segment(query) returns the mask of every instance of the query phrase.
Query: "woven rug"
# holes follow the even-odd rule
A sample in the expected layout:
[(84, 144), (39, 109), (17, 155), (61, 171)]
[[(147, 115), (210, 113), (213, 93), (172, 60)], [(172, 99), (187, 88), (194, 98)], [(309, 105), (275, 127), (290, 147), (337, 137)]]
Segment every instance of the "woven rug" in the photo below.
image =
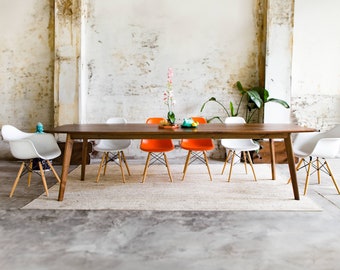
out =
[(24, 207), (24, 209), (73, 209), (96, 210), (106, 209), (121, 210), (148, 210), (171, 211), (318, 211), (322, 210), (309, 198), (301, 195), (300, 200), (293, 200), (292, 184), (287, 184), (288, 170), (286, 175), (277, 172), (277, 180), (270, 180), (271, 172), (269, 164), (256, 164), (255, 168), (258, 180), (254, 181), (250, 169), (245, 173), (243, 164), (236, 164), (233, 170), (231, 182), (227, 182), (227, 172), (221, 176), (222, 164), (211, 164), (211, 170), (214, 181), (210, 181), (205, 165), (189, 165), (185, 180), (181, 182), (183, 165), (170, 165), (174, 182), (170, 182), (165, 165), (154, 165), (149, 168), (145, 183), (141, 183), (143, 169), (143, 165), (130, 165), (131, 177), (126, 173), (126, 183), (122, 183), (119, 167), (115, 164), (108, 166), (105, 177), (102, 175), (99, 182), (95, 183), (98, 165), (87, 165), (85, 181), (80, 181), (80, 166), (69, 174), (63, 202), (57, 202), (59, 183), (49, 189), (49, 198), (44, 194)]

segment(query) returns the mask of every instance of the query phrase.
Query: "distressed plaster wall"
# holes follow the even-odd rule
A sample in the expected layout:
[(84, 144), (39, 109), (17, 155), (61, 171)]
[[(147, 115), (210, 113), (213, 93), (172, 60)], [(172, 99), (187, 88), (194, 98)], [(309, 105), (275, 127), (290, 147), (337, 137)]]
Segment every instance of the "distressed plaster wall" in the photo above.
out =
[[(200, 114), (200, 105), (210, 97), (214, 96), (227, 104), (233, 96), (238, 100), (237, 92), (233, 85), (239, 79), (246, 85), (259, 83), (259, 54), (262, 47), (259, 41), (262, 29), (257, 23), (263, 19), (258, 17), (263, 12), (258, 10), (260, 1), (239, 0), (241, 1), (225, 0), (202, 1), (192, 0), (183, 1), (179, 0), (153, 0), (135, 1), (117, 0), (113, 2), (101, 1), (87, 1), (87, 17), (84, 40), (86, 77), (81, 91), (86, 93), (86, 111), (82, 118), (87, 122), (104, 122), (110, 115), (124, 116), (131, 122), (144, 122), (148, 116), (166, 116), (167, 108), (163, 103), (163, 95), (166, 85), (168, 66), (174, 69), (173, 88), (176, 101), (175, 112), (179, 121), (185, 117)], [(205, 115), (216, 114), (219, 108), (213, 104), (206, 107)]]
[(79, 109), (80, 69), (80, 62), (81, 12), (81, 4), (80, 0), (55, 0), (55, 69), (54, 76), (54, 104), (55, 106), (54, 125), (60, 125), (68, 123), (79, 123)]
[(14, 124), (19, 128), (29, 131), (35, 130), (36, 123), (40, 121), (48, 127), (53, 126), (54, 109), (53, 108), (53, 70), (54, 63), (53, 56), (54, 52), (53, 43), (54, 38), (50, 35), (52, 22), (51, 17), (52, 5), (50, 1), (32, 0), (15, 0), (11, 1), (1, 0), (0, 19), (1, 32), (0, 39), (0, 98), (1, 102), (0, 111), (0, 125), (9, 123)]
[[(225, 0), (200, 1), (194, 0), (151, 0), (137, 1), (117, 0), (113, 2), (101, 1), (86, 1), (86, 11), (87, 17), (84, 29), (82, 59), (85, 69), (82, 74), (87, 76), (83, 82), (81, 90), (86, 109), (81, 117), (86, 123), (105, 122), (110, 116), (124, 116), (131, 122), (144, 122), (150, 116), (166, 116), (167, 108), (163, 101), (164, 92), (166, 88), (168, 66), (174, 69), (173, 87), (176, 103), (174, 110), (179, 123), (183, 118), (201, 114), (200, 108), (204, 101), (214, 96), (227, 105), (230, 99), (239, 100), (238, 93), (234, 86), (237, 80), (241, 80), (245, 85), (259, 83), (259, 74), (264, 72), (259, 67), (262, 54), (263, 8), (262, 1), (239, 0), (241, 1)], [(216, 104), (208, 104), (202, 115), (209, 116), (218, 114), (226, 116)], [(137, 142), (130, 154), (141, 155)]]
[(340, 102), (340, 24), (339, 16), (340, 2), (336, 0), (326, 0), (322, 1), (314, 0), (295, 0), (294, 38), (293, 47), (291, 99), (292, 111), (292, 115), (299, 124), (311, 126), (323, 130), (328, 129), (335, 124), (340, 122), (340, 112), (339, 108)]
[[(340, 77), (339, 72), (340, 49), (339, 22), (337, 12), (340, 8), (340, 2), (336, 0), (243, 0), (237, 1), (225, 0), (149, 1), (117, 0), (113, 1), (93, 0), (0, 0), (0, 24), (1, 28), (0, 43), (0, 124), (11, 123), (27, 131), (33, 131), (37, 121), (43, 122), (45, 127), (74, 122), (103, 122), (111, 115), (122, 115), (132, 122), (140, 122), (150, 115), (165, 115), (167, 110), (161, 99), (166, 85), (166, 73), (168, 66), (174, 69), (174, 89), (177, 102), (175, 111), (180, 122), (183, 117), (199, 113), (201, 103), (213, 95), (226, 104), (238, 100), (233, 84), (240, 79), (245, 87), (266, 82), (273, 97), (290, 97), (291, 108), (290, 119), (300, 124), (325, 129), (340, 121), (339, 99)], [(218, 107), (211, 104), (207, 106), (204, 115), (209, 116), (223, 113)], [(270, 114), (274, 116), (276, 111), (271, 109)], [(265, 54), (268, 59), (264, 67)]]
[[(276, 1), (278, 0), (268, 0), (267, 11), (267, 25), (266, 48), (266, 72), (265, 85), (269, 92), (271, 98), (278, 98), (290, 102), (291, 93), (290, 92), (291, 85), (293, 42), (294, 8), (294, 0)], [(290, 110), (276, 103), (270, 102), (265, 105), (264, 122), (269, 123), (273, 123), (278, 122), (287, 123), (291, 122), (290, 115)]]

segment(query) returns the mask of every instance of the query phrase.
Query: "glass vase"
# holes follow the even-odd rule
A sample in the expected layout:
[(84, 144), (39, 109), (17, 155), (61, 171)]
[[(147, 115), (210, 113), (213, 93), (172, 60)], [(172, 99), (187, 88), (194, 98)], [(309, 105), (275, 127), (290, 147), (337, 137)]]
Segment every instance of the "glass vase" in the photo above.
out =
[(173, 111), (169, 111), (167, 115), (167, 120), (170, 125), (175, 125), (176, 118), (174, 113)]

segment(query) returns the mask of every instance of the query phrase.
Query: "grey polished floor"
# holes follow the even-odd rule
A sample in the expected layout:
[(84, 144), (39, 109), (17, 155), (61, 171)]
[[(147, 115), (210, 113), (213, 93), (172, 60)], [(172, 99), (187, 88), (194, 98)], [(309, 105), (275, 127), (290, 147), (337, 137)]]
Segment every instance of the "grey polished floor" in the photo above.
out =
[[(339, 269), (340, 237), (340, 213), (338, 196), (330, 200), (328, 194), (323, 194), (323, 186), (333, 186), (326, 175), (322, 175), (323, 182), (319, 186), (312, 182), (308, 194), (323, 210), (319, 212), (271, 212), (261, 211), (249, 212), (245, 211), (231, 212), (165, 212), (143, 211), (87, 211), (23, 210), (19, 209), (44, 191), (37, 175), (31, 187), (27, 188), (24, 180), (20, 182), (13, 198), (7, 198), (19, 166), (17, 162), (0, 161), (0, 269), (83, 269), (195, 269), (319, 269)], [(335, 175), (340, 180), (340, 170), (336, 170), (336, 161), (332, 165)], [(54, 178), (48, 177), (49, 186), (54, 184)], [(287, 170), (287, 165), (278, 165), (278, 169)], [(299, 173), (299, 181), (303, 182), (304, 175)], [(334, 194), (336, 189), (327, 189)]]

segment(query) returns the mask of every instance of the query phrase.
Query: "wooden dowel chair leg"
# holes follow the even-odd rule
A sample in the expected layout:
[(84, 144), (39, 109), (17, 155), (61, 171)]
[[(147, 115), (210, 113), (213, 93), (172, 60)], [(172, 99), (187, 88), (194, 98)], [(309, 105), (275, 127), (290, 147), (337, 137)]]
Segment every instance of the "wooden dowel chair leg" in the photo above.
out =
[(122, 154), (123, 161), (126, 167), (127, 171), (130, 177), (130, 175), (131, 175), (129, 167), (125, 157), (125, 155), (123, 151), (121, 151), (121, 156)]
[(104, 157), (105, 155), (105, 162), (103, 175), (106, 175), (106, 171), (109, 158), (109, 152), (105, 152)]
[(125, 177), (123, 168), (122, 164), (122, 160), (121, 153), (119, 152), (117, 153), (119, 161), (119, 166), (121, 171), (122, 179), (123, 183), (125, 183)]
[(338, 193), (339, 195), (340, 193), (340, 191), (336, 181), (330, 168), (327, 161), (325, 159), (325, 164), (332, 180), (336, 189)]
[(258, 181), (257, 180), (253, 164), (251, 158), (249, 151), (247, 151), (247, 154), (248, 160), (252, 170), (254, 178), (254, 181)]
[(222, 169), (221, 175), (223, 175), (224, 172), (229, 159), (230, 155), (232, 151), (230, 150), (228, 150), (228, 152)]
[(101, 172), (101, 170), (105, 161), (106, 154), (104, 152), (102, 156), (102, 157), (98, 171), (96, 181), (98, 184)]
[[(301, 158), (298, 163), (295, 170), (298, 171), (301, 165), (304, 160), (305, 159)], [(291, 181), (291, 178), (289, 178), (287, 182), (288, 185)]]
[(205, 151), (203, 151), (203, 153), (205, 161), (209, 175), (210, 179), (210, 181), (212, 181), (212, 177), (208, 161), (207, 155)]
[(187, 156), (185, 164), (183, 171), (182, 181), (184, 180), (188, 166), (190, 160), (190, 156), (192, 151), (190, 150), (189, 149)]
[(11, 198), (13, 195), (19, 181), (22, 173), (24, 169), (25, 165), (25, 162), (22, 162), (22, 163), (19, 170), (16, 178), (13, 184), (9, 197)]
[(147, 171), (149, 164), (151, 156), (151, 152), (149, 152), (147, 158), (145, 165), (145, 167), (143, 173), (142, 183), (146, 182), (145, 181), (146, 175), (147, 175)]
[(248, 174), (247, 167), (247, 162), (246, 151), (242, 151), (243, 158), (244, 162), (243, 161), (245, 169), (245, 173)]
[(232, 154), (231, 162), (230, 163), (230, 167), (228, 179), (228, 182), (230, 182), (232, 171), (234, 160), (235, 155), (235, 151), (233, 151)]
[(48, 189), (45, 176), (41, 161), (38, 162), (40, 171), (43, 184), (46, 194), (46, 196), (50, 195), (48, 193)]
[(173, 182), (172, 175), (171, 174), (169, 165), (167, 157), (165, 153), (163, 153), (164, 158), (166, 165), (169, 177), (171, 182)]
[(320, 161), (318, 156), (316, 159), (317, 172), (318, 180), (318, 184), (322, 183), (321, 182), (320, 169)]
[(304, 195), (308, 194), (307, 193), (308, 186), (309, 182), (310, 170), (312, 161), (311, 160), (308, 164), (307, 174), (306, 177), (304, 191)]
[(29, 161), (28, 172), (28, 180), (27, 178), (28, 187), (30, 187), (32, 175), (33, 164), (33, 160), (31, 160)]
[(49, 160), (46, 160), (54, 175), (59, 183), (61, 183), (60, 177), (59, 176), (55, 170), (53, 166)]

